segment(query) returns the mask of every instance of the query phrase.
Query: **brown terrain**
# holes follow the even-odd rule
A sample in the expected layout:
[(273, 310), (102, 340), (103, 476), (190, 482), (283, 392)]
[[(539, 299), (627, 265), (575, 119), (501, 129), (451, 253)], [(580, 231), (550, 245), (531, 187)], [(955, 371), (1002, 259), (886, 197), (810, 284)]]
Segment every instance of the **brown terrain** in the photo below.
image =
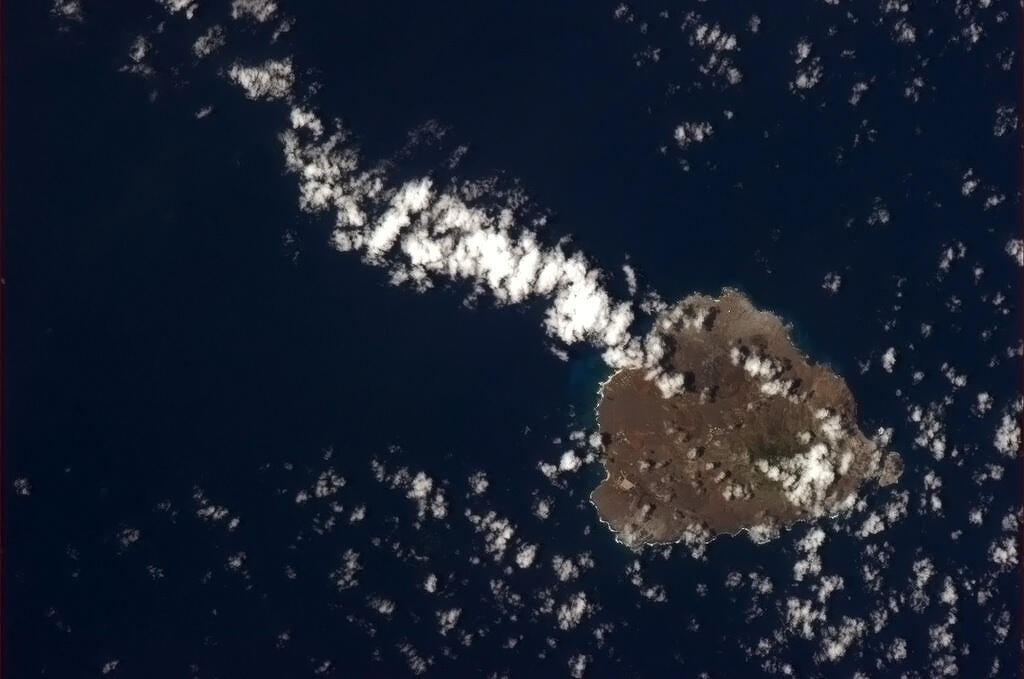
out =
[[(897, 454), (884, 454), (856, 425), (856, 404), (844, 381), (825, 365), (810, 363), (793, 344), (780, 317), (755, 309), (742, 293), (726, 288), (719, 298), (694, 294), (661, 315), (657, 325), (665, 350), (657, 370), (620, 370), (604, 384), (598, 409), (598, 425), (605, 442), (604, 464), (608, 475), (591, 496), (596, 508), (621, 541), (630, 546), (698, 539), (745, 530), (768, 535), (795, 521), (839, 513), (851, 505), (861, 484), (872, 478), (885, 485), (897, 479), (903, 466)], [(667, 398), (657, 383), (667, 384), (675, 378)]]

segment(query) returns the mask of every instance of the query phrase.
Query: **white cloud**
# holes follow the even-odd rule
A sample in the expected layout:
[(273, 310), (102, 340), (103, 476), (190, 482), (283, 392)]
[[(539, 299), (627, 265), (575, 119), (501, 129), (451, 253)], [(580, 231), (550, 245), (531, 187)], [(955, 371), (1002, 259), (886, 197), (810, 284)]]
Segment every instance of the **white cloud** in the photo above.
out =
[(819, 58), (814, 57), (801, 68), (797, 70), (796, 76), (790, 83), (790, 89), (795, 92), (812, 89), (821, 81), (824, 71)]
[(1012, 535), (995, 540), (990, 544), (988, 552), (989, 560), (998, 567), (1000, 571), (1008, 571), (1018, 564), (1018, 550), (1016, 541)]
[(622, 265), (622, 270), (626, 279), (627, 286), (630, 296), (635, 296), (637, 292), (637, 277), (634, 268), (627, 263)]
[(294, 76), (291, 59), (287, 58), (282, 60), (268, 60), (258, 65), (244, 65), (237, 62), (231, 66), (228, 72), (228, 76), (245, 91), (247, 98), (255, 100), (278, 100), (289, 96), (294, 83)]
[(802, 37), (797, 43), (793, 51), (794, 57), (794, 63), (799, 64), (801, 63), (809, 57), (811, 53), (813, 45), (806, 37)]
[(573, 629), (591, 612), (592, 608), (588, 602), (586, 595), (582, 592), (578, 592), (570, 596), (568, 600), (559, 606), (556, 612), (556, 618), (559, 628), (563, 630)]
[(397, 647), (399, 651), (404, 657), (411, 672), (415, 675), (422, 675), (433, 665), (434, 661), (433, 656), (424, 657), (417, 649), (407, 642), (402, 642)]
[(814, 635), (814, 626), (824, 618), (823, 610), (813, 608), (812, 601), (791, 597), (786, 600), (785, 620), (789, 630), (805, 639), (812, 639)]
[(397, 608), (397, 604), (392, 600), (385, 597), (375, 596), (368, 598), (367, 606), (386, 618), (389, 618), (393, 615)]
[(27, 478), (21, 477), (14, 480), (14, 487), (16, 495), (26, 497), (31, 494), (31, 484)]
[(277, 3), (273, 0), (232, 0), (231, 9), (231, 15), (233, 19), (250, 19), (260, 23), (267, 21), (273, 16), (277, 9)]
[(940, 257), (939, 268), (944, 273), (950, 271), (952, 264), (959, 260), (964, 258), (966, 254), (966, 246), (960, 241), (955, 241), (951, 244), (944, 246)]
[(714, 132), (712, 125), (708, 122), (686, 122), (682, 123), (675, 128), (673, 135), (678, 146), (682, 149), (687, 149), (690, 145), (701, 143), (712, 136)]
[(906, 19), (898, 19), (893, 26), (893, 37), (894, 41), (900, 44), (913, 44), (916, 40), (916, 30), (914, 26), (909, 23)]
[(429, 593), (435, 593), (437, 590), (437, 585), (438, 579), (436, 575), (431, 572), (425, 579), (423, 585), (423, 589)]
[(452, 608), (436, 612), (436, 615), (439, 627), (439, 632), (443, 637), (454, 629), (461, 615), (461, 609), (457, 608)]
[[(605, 350), (605, 358), (614, 365), (638, 364), (643, 360), (637, 343), (627, 332), (635, 316), (629, 302), (614, 300), (604, 287), (604, 274), (578, 252), (567, 253), (560, 244), (544, 246), (535, 232), (517, 222), (516, 207), (488, 194), (486, 186), (438, 187), (430, 176), (412, 179), (390, 187), (378, 171), (359, 173), (357, 152), (345, 146), (346, 136), (340, 131), (324, 139), (322, 122), (308, 110), (294, 109), (291, 113), (291, 129), (282, 135), (287, 169), (300, 177), (300, 208), (312, 212), (333, 210), (337, 221), (332, 239), (337, 250), (361, 252), (366, 263), (390, 269), (393, 282), (411, 284), (421, 290), (432, 288), (436, 278), (469, 282), (474, 296), (488, 292), (499, 305), (519, 303), (538, 297), (549, 300), (543, 325), (550, 336), (565, 344), (587, 342)], [(261, 67), (233, 67), (232, 76), (252, 98), (281, 98), (291, 86), (291, 63), (270, 62)], [(287, 72), (287, 86), (276, 87), (273, 73)], [(491, 198), (489, 206), (476, 205), (481, 197)]]
[(183, 11), (188, 19), (192, 18), (197, 8), (197, 3), (192, 0), (157, 0), (163, 6), (168, 13), (175, 14)]
[(806, 450), (782, 460), (774, 466), (763, 459), (755, 460), (755, 467), (771, 480), (779, 482), (785, 495), (793, 504), (809, 510), (816, 515), (825, 512), (828, 491), (837, 478), (837, 473), (835, 456), (826, 444), (819, 441)]
[(976, 395), (976, 403), (972, 407), (972, 411), (976, 416), (981, 417), (991, 409), (993, 400), (991, 396), (986, 392), (981, 392)]
[(484, 515), (475, 515), (468, 508), (465, 512), (466, 518), (474, 525), (475, 531), (484, 535), (485, 552), (491, 555), (495, 562), (501, 561), (515, 532), (515, 527), (508, 519), (498, 516), (495, 512), (491, 511)]
[(793, 569), (794, 580), (801, 581), (807, 577), (817, 575), (821, 570), (821, 561), (818, 552), (825, 540), (825, 533), (820, 527), (811, 527), (802, 539), (797, 542), (796, 547), (798, 551), (803, 553), (803, 557), (794, 562)]
[(523, 569), (528, 568), (532, 565), (535, 559), (537, 551), (537, 545), (533, 544), (523, 544), (517, 551), (515, 560), (518, 567)]
[(353, 588), (358, 585), (358, 574), (362, 569), (359, 559), (359, 554), (351, 549), (347, 549), (342, 556), (342, 564), (330, 574), (330, 579), (339, 590), (344, 590)]
[(131, 73), (145, 77), (153, 76), (155, 73), (154, 69), (146, 62), (146, 58), (149, 54), (152, 47), (150, 41), (140, 34), (134, 39), (129, 48), (128, 55), (131, 62), (121, 67), (121, 71)]
[(1019, 266), (1024, 266), (1024, 242), (1020, 239), (1015, 238), (1007, 241), (1005, 248), (1005, 252), (1015, 260)]
[(590, 656), (583, 654), (576, 654), (571, 657), (568, 662), (570, 672), (570, 676), (574, 679), (582, 679), (584, 676), (587, 668), (591, 659)]
[(61, 19), (80, 22), (84, 19), (81, 0), (53, 0), (51, 10), (51, 14)]
[(852, 645), (860, 640), (866, 634), (866, 626), (863, 620), (844, 616), (841, 623), (837, 626), (831, 626), (826, 627), (821, 639), (820, 649), (820, 657), (824, 660), (835, 662), (841, 659)]
[(1003, 454), (1012, 457), (1016, 457), (1020, 448), (1020, 438), (1021, 432), (1018, 416), (1011, 413), (1004, 413), (995, 433), (993, 444), (998, 451)]
[(1005, 135), (1009, 132), (1017, 129), (1018, 119), (1014, 105), (1003, 104), (996, 107), (996, 111), (995, 122), (993, 126), (993, 132), (994, 136), (1000, 137)]
[(547, 498), (541, 498), (536, 500), (533, 506), (533, 515), (541, 520), (546, 520), (550, 516), (552, 509), (553, 501)]
[(851, 93), (848, 99), (849, 104), (855, 106), (859, 103), (863, 95), (869, 88), (869, 83), (862, 81), (857, 81), (851, 88)]
[(842, 276), (836, 272), (828, 272), (824, 277), (822, 285), (822, 288), (834, 294), (837, 293), (840, 288), (842, 283)]
[(563, 453), (559, 462), (559, 471), (576, 471), (582, 466), (582, 460), (571, 449)]
[(914, 440), (914, 445), (930, 450), (935, 459), (940, 460), (944, 458), (946, 451), (947, 443), (943, 419), (945, 415), (945, 410), (942, 404), (931, 402), (925, 410), (920, 406), (914, 405), (909, 408), (909, 420), (917, 425), (918, 433)]
[(576, 579), (579, 575), (580, 571), (571, 558), (560, 555), (555, 555), (552, 559), (552, 565), (557, 577), (560, 581), (565, 582)]
[(883, 370), (888, 373), (892, 373), (896, 362), (896, 352), (894, 347), (889, 347), (884, 353), (881, 358), (881, 363)]
[(966, 197), (971, 195), (976, 189), (980, 183), (974, 173), (973, 169), (968, 169), (962, 177), (961, 190), (961, 194)]
[(873, 511), (864, 521), (861, 526), (856, 532), (857, 537), (864, 538), (879, 533), (885, 529), (885, 524), (881, 517)]
[(740, 48), (737, 36), (723, 29), (721, 25), (702, 22), (695, 13), (687, 13), (682, 30), (692, 27), (689, 36), (689, 44), (703, 52), (704, 58), (698, 62), (698, 72), (724, 86), (737, 85), (743, 80), (742, 73), (733, 60), (732, 55)]
[(140, 35), (135, 38), (129, 50), (129, 58), (137, 64), (141, 63), (147, 55), (152, 44), (143, 36)]
[(477, 471), (468, 476), (468, 483), (473, 494), (474, 495), (481, 495), (485, 493), (489, 486), (489, 481), (484, 471)]
[(209, 28), (194, 41), (192, 49), (194, 55), (198, 58), (204, 58), (215, 52), (226, 44), (226, 39), (224, 31), (219, 25), (214, 25)]
[(871, 226), (884, 225), (888, 224), (891, 218), (890, 212), (885, 203), (881, 197), (875, 196), (871, 211), (865, 221)]

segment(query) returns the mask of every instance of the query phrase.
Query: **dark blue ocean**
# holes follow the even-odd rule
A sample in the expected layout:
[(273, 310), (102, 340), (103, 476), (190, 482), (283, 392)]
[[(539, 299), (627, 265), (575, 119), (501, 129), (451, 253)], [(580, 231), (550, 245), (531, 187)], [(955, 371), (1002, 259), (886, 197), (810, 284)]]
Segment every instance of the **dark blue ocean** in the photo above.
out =
[[(584, 655), (587, 677), (721, 677), (792, 676), (938, 676), (948, 654), (962, 677), (1016, 676), (1020, 614), (1019, 565), (995, 565), (990, 546), (1018, 532), (1004, 520), (1020, 507), (1019, 462), (992, 447), (997, 425), (1020, 395), (1020, 268), (1005, 247), (1019, 232), (1019, 7), (1007, 1), (964, 12), (947, 3), (918, 3), (911, 11), (917, 42), (895, 42), (892, 16), (872, 3), (685, 3), (679, 8), (633, 4), (622, 19), (610, 3), (292, 3), (278, 11), (295, 24), (271, 46), (267, 28), (232, 22), (225, 6), (172, 17), (157, 3), (86, 3), (83, 22), (60, 20), (46, 3), (7, 3), (4, 8), (3, 307), (3, 660), (6, 677), (175, 677), (408, 676), (421, 657), (430, 676), (569, 676), (571, 661)], [(486, 297), (464, 305), (469, 288), (453, 283), (421, 294), (327, 245), (332, 221), (299, 212), (295, 177), (285, 174), (278, 134), (287, 123), (285, 104), (247, 102), (222, 73), (232, 62), (290, 55), (324, 119), (341, 118), (368, 159), (395, 158), (397, 179), (434, 171), (451, 147), (468, 145), (460, 173), (518, 185), (552, 216), (540, 234), (552, 244), (564, 236), (610, 274), (609, 288), (624, 296), (623, 262), (666, 300), (734, 285), (790, 321), (800, 346), (844, 375), (858, 401), (864, 430), (889, 427), (908, 468), (896, 490), (865, 489), (865, 507), (850, 520), (823, 520), (822, 572), (845, 578), (811, 640), (786, 627), (787, 598), (814, 600), (813, 582), (794, 582), (792, 566), (805, 525), (764, 546), (742, 537), (716, 539), (699, 560), (682, 548), (631, 553), (600, 523), (587, 498), (602, 475), (596, 463), (549, 483), (537, 463), (558, 461), (572, 431), (592, 427), (597, 384), (609, 374), (596, 349), (575, 345), (561, 362), (542, 331), (543, 302), (498, 308)], [(740, 86), (700, 75), (708, 53), (688, 43), (690, 12), (739, 36)], [(371, 461), (429, 475), (448, 500), (447, 516), (421, 518), (406, 491), (375, 479)], [(877, 583), (862, 579), (866, 543), (854, 535), (864, 516), (907, 491), (907, 516), (869, 539), (889, 554)], [(944, 400), (945, 458), (916, 445), (909, 409)], [(497, 563), (467, 516), (492, 511), (516, 525), (509, 553)], [(825, 73), (814, 89), (794, 92), (794, 44), (807, 37)], [(867, 625), (841, 658), (822, 660), (822, 641), (846, 616)], [(188, 51), (197, 34), (217, 21), (228, 31), (228, 46), (201, 64)], [(431, 120), (448, 129), (439, 149), (403, 156), (408, 133)], [(936, 648), (931, 628), (949, 619), (939, 595), (947, 575), (958, 589), (952, 644)], [(673, 128), (690, 120), (713, 120), (715, 135), (684, 150), (674, 144)], [(123, 72), (132, 39), (149, 34), (154, 76)], [(924, 608), (912, 610), (913, 564), (925, 557), (935, 566)], [(579, 591), (591, 606), (580, 625), (560, 630), (555, 610)], [(295, 501), (328, 468), (346, 480), (334, 497)], [(593, 563), (568, 583), (555, 579), (551, 558), (586, 554)], [(336, 574), (348, 549), (358, 553), (358, 584), (339, 589)], [(516, 539), (539, 546), (533, 568), (515, 566)], [(943, 249), (959, 241), (967, 251), (946, 273), (938, 268)], [(941, 512), (929, 508), (928, 472), (941, 476)], [(472, 495), (466, 478), (482, 469), (491, 483), (483, 495)], [(441, 633), (438, 613), (459, 608), (456, 629)], [(772, 579), (770, 594), (752, 593), (750, 573)], [(942, 364), (967, 376), (967, 387), (953, 389)], [(879, 366), (890, 345), (900, 357), (891, 375)], [(971, 412), (980, 391), (992, 397), (991, 412)], [(858, 105), (848, 103), (852, 84), (871, 84)], [(968, 170), (981, 181), (970, 197), (960, 190)], [(830, 271), (843, 280), (834, 294), (821, 286)], [(978, 43), (964, 37), (971, 22), (985, 27)], [(642, 590), (662, 586), (668, 601), (651, 601)], [(545, 521), (532, 512), (546, 498), (554, 508)], [(891, 658), (896, 638), (906, 640), (906, 658)], [(660, 56), (637, 66), (637, 56), (653, 46)], [(871, 617), (896, 601), (878, 630)], [(981, 505), (986, 518), (976, 526), (967, 515)], [(999, 464), (1002, 477), (977, 480)], [(643, 583), (630, 582), (636, 559)]]

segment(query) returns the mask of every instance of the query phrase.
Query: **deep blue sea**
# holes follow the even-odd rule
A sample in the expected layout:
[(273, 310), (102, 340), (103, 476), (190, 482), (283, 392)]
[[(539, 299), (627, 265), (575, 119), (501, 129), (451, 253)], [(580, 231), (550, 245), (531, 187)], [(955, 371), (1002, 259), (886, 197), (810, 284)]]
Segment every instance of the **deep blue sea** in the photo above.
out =
[[(1020, 462), (992, 446), (998, 426), (1020, 397), (1020, 267), (1006, 249), (1020, 235), (1019, 6), (996, 2), (916, 3), (905, 12), (870, 3), (632, 3), (617, 20), (615, 3), (284, 3), (266, 26), (230, 19), (228, 3), (201, 3), (192, 20), (154, 3), (85, 2), (82, 22), (56, 17), (49, 3), (7, 3), (4, 8), (3, 327), (4, 676), (240, 677), (357, 676), (569, 676), (580, 657), (587, 677), (925, 676), (1017, 676), (1020, 605), (1019, 564), (993, 558), (993, 545), (1017, 542)], [(863, 429), (889, 427), (908, 468), (896, 489), (865, 488), (864, 505), (848, 518), (822, 521), (821, 576), (793, 579), (804, 525), (763, 546), (742, 537), (717, 539), (699, 559), (681, 547), (630, 552), (600, 522), (587, 498), (603, 473), (596, 463), (549, 482), (537, 464), (558, 461), (576, 430), (592, 430), (597, 385), (610, 373), (596, 348), (574, 344), (560, 361), (541, 327), (545, 302), (499, 307), (485, 295), (467, 304), (468, 285), (444, 283), (425, 293), (389, 283), (388, 272), (328, 246), (332, 218), (299, 211), (295, 177), (285, 173), (278, 133), (287, 126), (287, 104), (247, 101), (225, 75), (232, 62), (292, 57), (301, 91), (325, 120), (341, 119), (369, 160), (390, 158), (396, 180), (439, 170), (451, 148), (469, 147), (457, 173), (518, 186), (550, 217), (539, 234), (551, 244), (564, 237), (609, 274), (608, 289), (623, 297), (622, 263), (667, 301), (732, 285), (791, 322), (799, 345), (844, 375), (858, 401)], [(402, 467), (428, 475), (447, 500), (445, 517), (424, 516), (392, 474)], [(942, 460), (914, 441), (920, 430), (908, 413), (937, 403), (947, 445)], [(493, 512), (516, 526), (506, 554), (496, 559), (471, 519)], [(907, 514), (864, 540), (855, 531), (902, 492)], [(212, 24), (224, 25), (228, 45), (202, 61), (189, 52), (196, 37)], [(806, 639), (793, 629), (786, 601), (809, 601), (823, 613)], [(405, 153), (408, 134), (431, 120), (447, 130), (439, 147)], [(740, 50), (714, 51), (692, 42), (700, 24), (737, 35)], [(708, 140), (680, 149), (672, 133), (683, 121), (706, 121), (715, 127)], [(148, 35), (150, 76), (124, 72), (133, 38)], [(838, 658), (823, 657), (828, 640), (853, 618), (863, 626)], [(731, 59), (744, 74), (739, 85), (705, 73), (710, 54)], [(582, 592), (589, 607), (579, 623), (561, 629), (557, 610)], [(317, 498), (311, 489), (327, 469), (346, 480), (336, 494)], [(554, 556), (576, 559), (580, 574), (563, 582), (551, 566)], [(821, 81), (804, 91), (791, 83), (815, 59)], [(359, 555), (355, 584), (338, 586), (348, 550)], [(821, 601), (819, 580), (828, 573), (843, 577), (844, 587)], [(524, 543), (538, 546), (534, 565), (520, 569), (514, 557)], [(915, 605), (915, 562), (933, 568)], [(941, 253), (958, 242), (966, 254), (941, 271)], [(895, 41), (901, 19), (916, 27), (914, 43)], [(475, 496), (466, 478), (481, 470), (490, 482)], [(891, 374), (879, 362), (890, 346), (899, 357)], [(947, 576), (958, 594), (953, 605), (941, 599)], [(284, 16), (293, 23), (274, 43), (269, 36)], [(835, 294), (822, 287), (828, 273), (842, 277)], [(856, 106), (848, 101), (857, 82), (869, 85)], [(968, 380), (959, 388), (944, 374), (951, 366)], [(458, 623), (446, 630), (440, 614), (456, 609)], [(976, 413), (979, 393), (990, 396), (992, 409)], [(883, 552), (877, 580), (862, 576)], [(665, 602), (643, 595), (653, 585), (664, 589)], [(797, 64), (801, 39), (814, 46)], [(979, 184), (965, 196), (967, 171)]]

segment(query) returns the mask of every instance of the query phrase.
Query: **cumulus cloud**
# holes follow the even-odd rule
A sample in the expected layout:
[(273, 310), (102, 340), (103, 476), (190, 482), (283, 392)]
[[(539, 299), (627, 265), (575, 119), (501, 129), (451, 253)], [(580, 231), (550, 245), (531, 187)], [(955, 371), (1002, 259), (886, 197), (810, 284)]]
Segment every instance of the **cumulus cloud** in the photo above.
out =
[(914, 444), (919, 447), (929, 449), (936, 460), (941, 460), (945, 455), (947, 444), (944, 421), (945, 410), (942, 404), (932, 402), (925, 409), (915, 404), (909, 408), (909, 420), (917, 426), (918, 432), (914, 439)]
[(695, 13), (691, 12), (685, 16), (682, 28), (688, 35), (688, 43), (703, 54), (703, 60), (698, 62), (698, 69), (701, 74), (723, 85), (738, 85), (744, 76), (732, 58), (739, 49), (739, 43), (736, 35), (727, 31), (719, 23), (706, 23)]
[(84, 17), (80, 0), (54, 0), (51, 9), (51, 14), (61, 19), (79, 22), (83, 21)]
[(519, 568), (529, 568), (533, 563), (535, 559), (537, 551), (537, 545), (533, 544), (522, 544), (518, 550), (516, 556), (516, 563)]
[(894, 347), (889, 347), (884, 353), (881, 358), (881, 363), (883, 370), (888, 373), (892, 373), (896, 362), (896, 352)]
[(1008, 536), (996, 540), (991, 543), (988, 550), (988, 556), (990, 561), (997, 566), (1000, 571), (1008, 571), (1017, 565), (1018, 561), (1018, 553), (1017, 544), (1014, 538)]
[(685, 149), (694, 144), (700, 143), (711, 137), (714, 131), (713, 127), (710, 122), (686, 122), (682, 123), (675, 128), (673, 136), (677, 144), (681, 149)]
[(429, 593), (435, 593), (437, 590), (437, 582), (438, 580), (436, 575), (430, 572), (425, 579), (423, 585), (423, 589)]
[(820, 557), (818, 553), (820, 548), (825, 543), (825, 533), (820, 527), (812, 527), (796, 544), (797, 549), (803, 556), (795, 561), (793, 567), (794, 580), (801, 581), (807, 577), (819, 574), (822, 566)]
[(836, 272), (828, 272), (824, 277), (822, 285), (822, 288), (834, 294), (838, 292), (842, 283), (842, 278), (840, 274)]
[(340, 566), (330, 573), (330, 579), (338, 590), (345, 590), (353, 588), (358, 585), (358, 575), (362, 568), (360, 561), (360, 554), (351, 549), (347, 549), (342, 556), (342, 562)]
[(29, 496), (31, 493), (31, 484), (27, 478), (22, 477), (15, 479), (14, 483), (15, 493), (20, 496)]
[[(532, 228), (517, 221), (516, 206), (493, 199), (481, 185), (441, 186), (433, 177), (423, 176), (390, 186), (380, 171), (360, 171), (358, 155), (347, 143), (346, 135), (339, 131), (325, 138), (321, 121), (311, 112), (296, 107), (291, 113), (291, 127), (282, 135), (287, 169), (300, 177), (300, 208), (310, 212), (335, 212), (335, 229), (331, 239), (336, 250), (358, 252), (368, 264), (388, 268), (393, 282), (427, 290), (439, 280), (469, 283), (475, 296), (487, 293), (499, 305), (515, 304), (539, 297), (548, 301), (543, 325), (548, 335), (566, 345), (586, 342), (605, 350), (606, 361), (614, 365), (642, 363), (638, 347), (628, 331), (635, 317), (630, 302), (615, 300), (605, 288), (605, 274), (579, 252), (566, 252), (562, 243), (547, 246)], [(292, 83), (290, 62), (269, 62), (260, 67), (233, 67), (231, 74), (252, 99), (285, 97)], [(287, 82), (275, 86), (275, 74), (284, 74), (278, 78)]]
[(575, 654), (569, 659), (569, 663), (570, 676), (574, 679), (582, 679), (584, 676), (588, 665), (591, 659), (590, 656), (583, 654)]
[(851, 93), (848, 99), (849, 104), (855, 106), (861, 101), (864, 93), (868, 91), (869, 87), (869, 83), (862, 81), (857, 81), (851, 88)]
[(1020, 448), (1020, 440), (1021, 430), (1017, 415), (1005, 412), (996, 430), (995, 435), (993, 440), (993, 444), (998, 451), (1003, 454), (1012, 457), (1016, 457)]
[(198, 6), (194, 0), (158, 0), (165, 10), (172, 14), (183, 12), (188, 19), (192, 18)]
[(592, 612), (593, 608), (588, 602), (586, 595), (582, 592), (577, 592), (571, 596), (557, 608), (556, 617), (558, 627), (563, 630), (569, 630), (577, 627), (584, 618)]
[(962, 177), (961, 194), (966, 197), (970, 196), (976, 189), (980, 183), (975, 174), (973, 169), (969, 168)]
[(756, 460), (755, 467), (771, 480), (779, 482), (787, 498), (795, 505), (810, 509), (816, 513), (821, 513), (824, 509), (828, 492), (837, 478), (835, 457), (825, 443), (817, 442), (804, 451), (798, 453), (773, 465), (762, 459)]
[(249, 19), (257, 22), (262, 23), (268, 20), (274, 15), (277, 10), (277, 3), (273, 0), (233, 0), (231, 6), (231, 15), (233, 19)]
[[(515, 532), (515, 526), (508, 519), (498, 516), (495, 512), (491, 511), (484, 515), (475, 515), (468, 508), (465, 512), (466, 517), (474, 527), (476, 532), (483, 534), (485, 552), (490, 555), (497, 562), (501, 561)], [(517, 556), (517, 564), (524, 569), (532, 563), (536, 548), (526, 545)]]
[(481, 495), (485, 493), (489, 486), (489, 481), (485, 472), (477, 470), (468, 477), (468, 483), (473, 495)]
[(155, 74), (154, 70), (146, 61), (147, 56), (149, 56), (152, 45), (144, 36), (140, 35), (134, 39), (129, 48), (128, 55), (131, 62), (121, 67), (121, 71), (131, 73), (145, 77), (151, 76)]
[(560, 581), (565, 582), (576, 579), (579, 575), (580, 571), (572, 559), (559, 555), (555, 555), (552, 559), (552, 567)]
[(215, 52), (225, 45), (226, 39), (224, 30), (218, 25), (214, 25), (209, 28), (194, 41), (192, 49), (194, 55), (198, 58), (204, 58)]
[(790, 89), (794, 92), (808, 90), (814, 88), (822, 79), (824, 71), (819, 58), (815, 57), (798, 69), (795, 77), (790, 83)]
[(866, 634), (867, 628), (863, 620), (844, 616), (839, 625), (831, 625), (825, 628), (824, 633), (821, 639), (819, 657), (820, 659), (832, 662), (836, 662), (845, 656), (849, 648), (860, 640)]
[(237, 62), (231, 66), (228, 72), (229, 78), (241, 87), (245, 91), (247, 98), (255, 100), (280, 100), (289, 96), (294, 82), (294, 77), (291, 58), (280, 60), (269, 60), (257, 65), (245, 65)]
[(966, 246), (960, 241), (955, 241), (952, 243), (944, 246), (940, 257), (939, 266), (940, 271), (944, 273), (949, 272), (955, 262), (965, 257), (966, 253)]
[(1005, 104), (997, 106), (995, 114), (995, 122), (993, 126), (993, 132), (994, 136), (1000, 137), (1005, 135), (1009, 132), (1016, 130), (1018, 123), (1018, 118), (1016, 114), (1016, 110), (1014, 106)]
[(439, 629), (439, 632), (443, 637), (454, 629), (461, 615), (461, 609), (457, 608), (452, 608), (436, 612)]
[(627, 263), (622, 265), (622, 270), (626, 280), (627, 286), (630, 296), (635, 296), (637, 292), (637, 279), (635, 269)]
[(1024, 241), (1015, 238), (1007, 241), (1004, 249), (1007, 254), (1017, 262), (1018, 266), (1024, 266)]

